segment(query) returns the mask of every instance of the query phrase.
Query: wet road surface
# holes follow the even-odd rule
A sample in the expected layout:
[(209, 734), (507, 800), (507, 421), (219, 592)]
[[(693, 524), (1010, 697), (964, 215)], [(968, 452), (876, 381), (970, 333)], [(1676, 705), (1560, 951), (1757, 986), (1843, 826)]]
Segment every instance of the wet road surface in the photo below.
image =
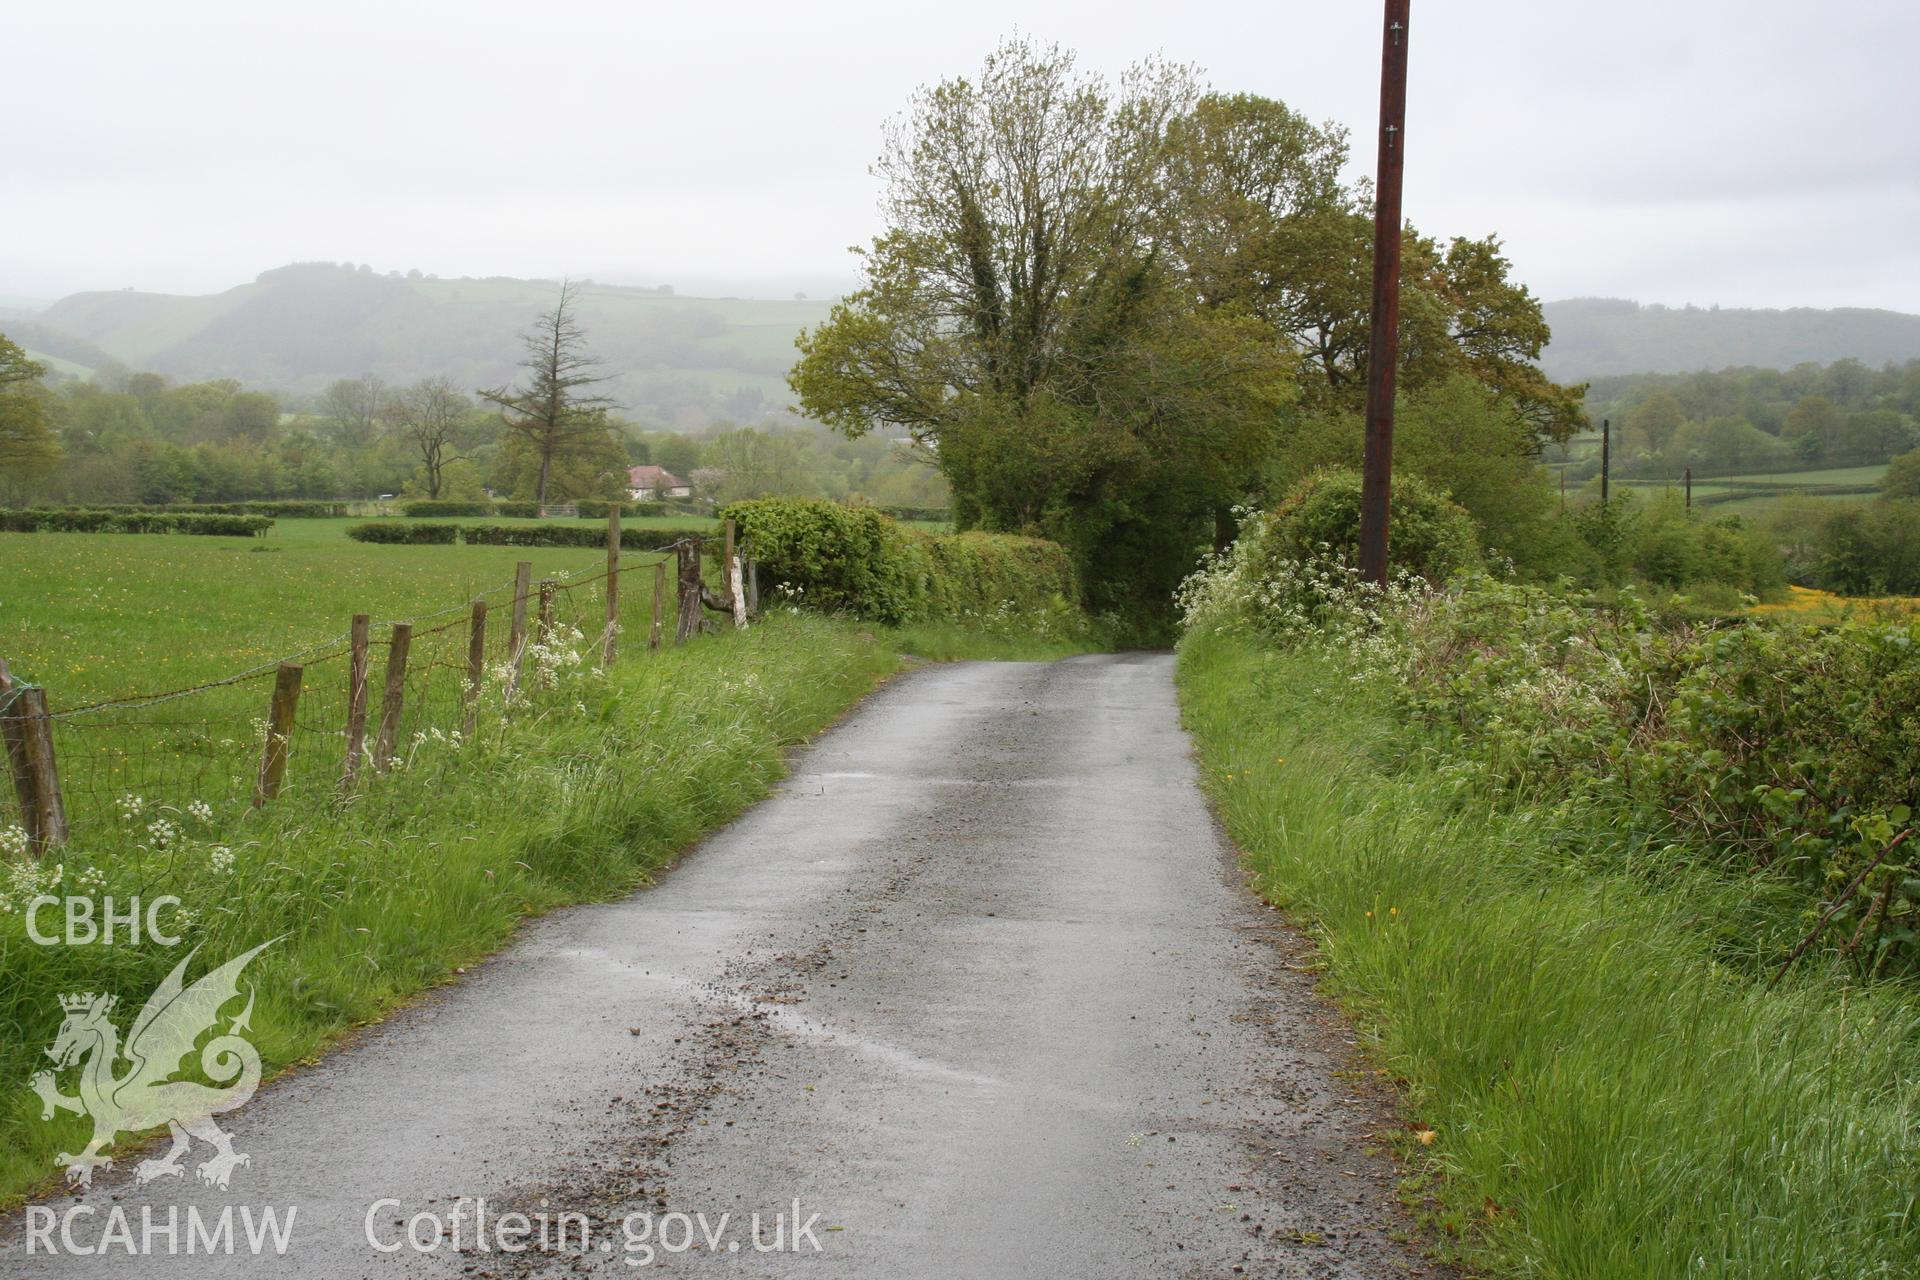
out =
[[(735, 1276), (960, 1277), (1396, 1276), (1421, 1273), (1376, 1135), (1391, 1123), (1349, 1055), (1347, 1033), (1301, 975), (1302, 945), (1245, 888), (1198, 791), (1166, 655), (1107, 655), (1050, 663), (927, 666), (893, 682), (805, 752), (774, 796), (697, 848), (647, 892), (538, 920), (504, 953), (313, 1067), (281, 1079), (224, 1121), (251, 1161), (222, 1193), (185, 1178), (134, 1188), (128, 1156), (84, 1198), (96, 1214), (74, 1221), (75, 1243), (96, 1245), (116, 1205), (138, 1240), (144, 1218), (213, 1224), (231, 1208), (237, 1252), (208, 1257), (148, 1235), (158, 1257), (25, 1255), (19, 1213), (0, 1226), (0, 1275), (512, 1276), (710, 1272)], [(242, 1211), (297, 1209), (286, 1254), (250, 1254)]]

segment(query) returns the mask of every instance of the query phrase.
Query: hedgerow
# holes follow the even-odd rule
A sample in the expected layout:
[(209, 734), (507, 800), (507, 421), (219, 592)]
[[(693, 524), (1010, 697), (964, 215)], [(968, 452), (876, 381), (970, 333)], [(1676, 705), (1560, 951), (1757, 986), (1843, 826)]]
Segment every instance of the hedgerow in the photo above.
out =
[(1079, 588), (1067, 550), (1046, 540), (974, 532), (950, 535), (928, 534), (902, 526), (876, 510), (819, 500), (761, 499), (728, 505), (718, 515), (736, 521), (742, 538), (761, 567), (763, 580), (792, 592), (814, 607), (845, 612), (894, 625), (930, 620), (988, 616), (1001, 612), (1078, 617)]
[(196, 535), (249, 537), (263, 535), (275, 522), (272, 517), (261, 515), (174, 513), (128, 510), (64, 508), (0, 511), (0, 532), (26, 532), (180, 533)]
[(359, 542), (377, 544), (426, 545), (450, 545), (458, 540), (459, 526), (448, 523), (417, 523), (401, 521), (379, 521), (350, 525), (346, 531), (348, 538)]
[(1608, 607), (1472, 573), (1439, 588), (1409, 577), (1384, 590), (1362, 582), (1340, 558), (1274, 555), (1272, 523), (1255, 521), (1235, 550), (1206, 564), (1181, 590), (1188, 630), (1253, 633), (1282, 648), (1308, 648), (1342, 657), (1356, 680), (1379, 686), (1405, 714), (1438, 730), (1463, 785), (1487, 788), (1527, 804), (1594, 803), (1619, 805), (1623, 823), (1657, 826), (1689, 857), (1737, 873), (1775, 876), (1801, 894), (1808, 923), (1833, 907), (1828, 927), (1844, 961), (1863, 974), (1920, 968), (1920, 849), (1886, 851), (1920, 804), (1920, 625), (1850, 624), (1819, 629), (1761, 620), (1690, 622), (1659, 617), (1629, 590)]
[[(603, 548), (606, 544), (606, 528), (589, 525), (542, 523), (526, 525), (472, 524), (460, 529), (462, 540), (471, 545)], [(626, 527), (621, 530), (621, 546), (626, 549), (645, 550), (663, 547), (680, 540), (713, 538), (718, 531), (710, 524), (677, 528)]]

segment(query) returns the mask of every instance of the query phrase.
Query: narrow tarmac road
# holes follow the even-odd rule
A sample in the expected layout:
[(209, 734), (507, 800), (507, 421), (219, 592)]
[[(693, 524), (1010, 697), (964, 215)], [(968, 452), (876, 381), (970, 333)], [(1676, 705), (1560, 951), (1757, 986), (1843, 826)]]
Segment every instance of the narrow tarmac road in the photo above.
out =
[[(74, 1223), (76, 1243), (95, 1243), (116, 1204), (140, 1237), (143, 1212), (216, 1223), (222, 1210), (298, 1209), (286, 1254), (129, 1257), (26, 1254), (20, 1214), (0, 1226), (0, 1274), (11, 1276), (529, 1276), (687, 1271), (770, 1277), (1383, 1277), (1425, 1273), (1392, 1195), (1393, 1167), (1372, 1136), (1390, 1122), (1354, 1067), (1341, 1023), (1314, 999), (1297, 942), (1245, 888), (1198, 791), (1165, 655), (1115, 655), (1038, 664), (928, 666), (892, 683), (805, 753), (777, 794), (694, 851), (651, 891), (541, 919), (502, 955), (313, 1068), (284, 1078), (226, 1121), (251, 1161), (222, 1193), (187, 1178), (134, 1188), (127, 1157), (84, 1199), (97, 1213)], [(510, 1254), (518, 1213), (570, 1219), (567, 1250)]]

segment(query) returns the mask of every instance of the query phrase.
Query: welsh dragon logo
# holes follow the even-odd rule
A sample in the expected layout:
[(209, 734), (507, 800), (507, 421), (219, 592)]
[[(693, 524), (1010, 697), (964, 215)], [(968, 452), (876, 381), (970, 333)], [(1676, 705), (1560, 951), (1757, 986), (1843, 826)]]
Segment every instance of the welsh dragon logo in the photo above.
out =
[[(249, 1029), (254, 997), (200, 1052), (200, 1070), (219, 1087), (172, 1079), (206, 1031), (216, 1031), (222, 1008), (237, 997), (240, 971), (272, 941), (251, 949), (185, 987), (182, 977), (198, 949), (187, 954), (153, 993), (128, 1030), (124, 1047), (111, 1016), (117, 1002), (113, 995), (88, 993), (61, 996), (65, 1019), (47, 1054), (56, 1068), (38, 1072), (29, 1083), (42, 1100), (44, 1121), (63, 1110), (93, 1118), (93, 1137), (82, 1153), (58, 1155), (70, 1186), (87, 1187), (96, 1168), (110, 1168), (114, 1161), (101, 1153), (121, 1133), (168, 1127), (173, 1145), (163, 1157), (142, 1161), (135, 1172), (137, 1184), (184, 1174), (180, 1162), (196, 1137), (215, 1151), (196, 1171), (205, 1184), (225, 1190), (235, 1168), (249, 1164), (249, 1157), (233, 1150), (232, 1137), (215, 1124), (212, 1117), (240, 1108), (253, 1097), (263, 1072), (256, 1048), (240, 1034)], [(60, 1094), (56, 1076), (79, 1064), (77, 1097)], [(115, 1067), (124, 1060), (128, 1067), (117, 1075)]]

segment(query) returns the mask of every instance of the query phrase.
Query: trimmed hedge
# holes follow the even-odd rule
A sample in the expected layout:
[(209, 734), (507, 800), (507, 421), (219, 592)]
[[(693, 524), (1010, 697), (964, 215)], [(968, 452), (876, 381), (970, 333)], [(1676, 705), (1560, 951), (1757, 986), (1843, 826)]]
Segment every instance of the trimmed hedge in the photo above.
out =
[(805, 603), (893, 624), (989, 613), (1008, 605), (1025, 611), (1078, 606), (1081, 593), (1066, 548), (1046, 540), (974, 532), (938, 536), (906, 528), (871, 508), (856, 508), (821, 500), (761, 499), (730, 504), (718, 513), (738, 523), (740, 535), (763, 570), (763, 581), (798, 589)]
[(505, 500), (493, 502), (493, 514), (498, 517), (515, 518), (537, 518), (539, 514), (539, 503), (528, 500)]
[(282, 518), (343, 518), (350, 515), (350, 503), (342, 501), (296, 500), (260, 500), (218, 504), (169, 504), (165, 510), (177, 512), (240, 515), (264, 515)]
[(410, 519), (418, 518), (484, 516), (492, 514), (492, 506), (488, 501), (410, 500), (400, 503), (401, 514)]
[[(470, 545), (605, 548), (606, 528), (582, 525), (545, 523), (534, 525), (477, 524), (465, 526), (461, 532), (464, 541)], [(684, 539), (714, 537), (720, 532), (714, 524), (704, 526), (668, 528), (622, 527), (620, 544), (626, 549), (649, 550)]]
[(350, 539), (363, 543), (417, 545), (450, 545), (457, 541), (460, 527), (454, 524), (432, 523), (415, 523), (400, 521), (378, 521), (352, 525), (345, 531)]
[(179, 533), (193, 535), (253, 537), (263, 535), (274, 523), (273, 518), (262, 515), (245, 515), (147, 512), (122, 510), (65, 508), (61, 509), (25, 509), (0, 512), (0, 531), (29, 532)]
[(881, 505), (874, 508), (883, 514), (895, 520), (907, 522), (951, 522), (952, 513), (949, 508), (936, 508), (886, 505)]

